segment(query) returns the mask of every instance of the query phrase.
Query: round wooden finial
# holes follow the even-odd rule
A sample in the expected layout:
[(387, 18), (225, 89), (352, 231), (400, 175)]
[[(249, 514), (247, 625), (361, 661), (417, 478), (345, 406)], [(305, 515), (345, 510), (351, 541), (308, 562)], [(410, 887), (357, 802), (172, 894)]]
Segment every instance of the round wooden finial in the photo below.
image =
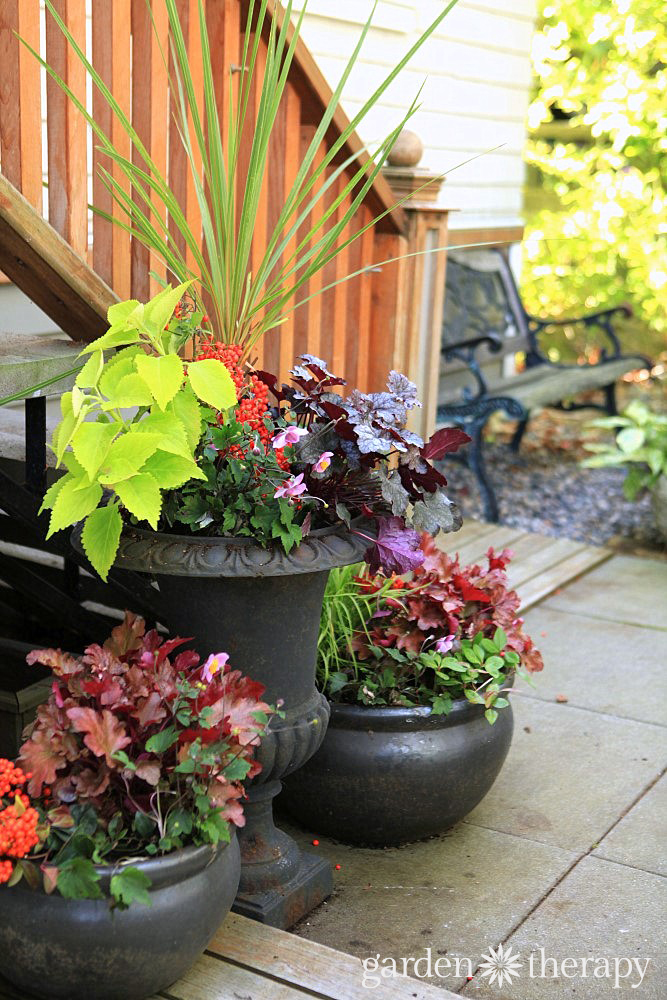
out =
[(388, 157), (388, 162), (392, 167), (409, 168), (414, 168), (419, 164), (424, 152), (424, 146), (420, 137), (414, 132), (403, 129), (399, 135)]

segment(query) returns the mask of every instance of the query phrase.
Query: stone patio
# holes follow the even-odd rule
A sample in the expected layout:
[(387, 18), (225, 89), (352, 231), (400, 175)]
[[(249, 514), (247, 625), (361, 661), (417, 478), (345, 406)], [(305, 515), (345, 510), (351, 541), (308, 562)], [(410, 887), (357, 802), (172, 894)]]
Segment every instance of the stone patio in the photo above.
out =
[[(628, 994), (644, 1000), (663, 1000), (667, 993), (667, 912), (665, 832), (667, 828), (667, 778), (663, 777), (667, 753), (665, 670), (667, 666), (667, 561), (616, 556), (555, 593), (526, 614), (528, 629), (544, 652), (545, 670), (532, 688), (522, 683), (514, 698), (515, 734), (509, 757), (493, 790), (465, 821), (444, 836), (393, 850), (361, 850), (322, 839), (317, 849), (338, 865), (335, 895), (295, 930), (301, 936), (361, 957), (426, 958), (469, 958), (475, 975), (434, 976), (424, 980), (465, 996), (502, 1000), (560, 1000), (564, 997), (599, 1000)], [(483, 952), (502, 943), (520, 953), (523, 967), (511, 985), (490, 985), (477, 968)], [(318, 831), (296, 833), (302, 844), (310, 844)], [(546, 962), (547, 979), (542, 977), (541, 956), (559, 963)], [(645, 971), (641, 984), (635, 959)]]

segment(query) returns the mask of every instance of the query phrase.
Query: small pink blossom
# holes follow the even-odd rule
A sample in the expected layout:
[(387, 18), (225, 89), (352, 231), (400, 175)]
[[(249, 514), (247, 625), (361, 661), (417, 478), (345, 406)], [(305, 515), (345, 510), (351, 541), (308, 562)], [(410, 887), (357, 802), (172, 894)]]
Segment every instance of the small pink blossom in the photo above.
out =
[(225, 666), (229, 658), (229, 654), (220, 652), (222, 653), (211, 654), (203, 666), (201, 675), (203, 680), (207, 683), (211, 683), (216, 674), (223, 672)]
[(278, 498), (282, 497), (293, 498), (297, 497), (306, 491), (307, 487), (303, 481), (304, 477), (303, 472), (297, 476), (285, 481), (274, 493), (274, 498)]
[(323, 473), (330, 467), (333, 454), (331, 451), (324, 451), (313, 466), (313, 471), (316, 473)]
[(438, 639), (435, 644), (435, 648), (438, 653), (444, 654), (449, 652), (453, 647), (455, 639), (455, 635), (452, 634), (445, 637)]
[(292, 426), (288, 426), (273, 437), (271, 443), (273, 448), (277, 450), (282, 449), (289, 445), (293, 445), (297, 443), (300, 438), (308, 433), (307, 429)]

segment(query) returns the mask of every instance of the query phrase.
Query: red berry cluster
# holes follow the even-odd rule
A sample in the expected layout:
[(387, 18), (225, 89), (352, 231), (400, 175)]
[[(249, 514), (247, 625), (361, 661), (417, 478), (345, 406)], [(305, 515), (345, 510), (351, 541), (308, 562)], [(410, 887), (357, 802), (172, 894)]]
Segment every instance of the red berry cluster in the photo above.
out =
[[(0, 884), (8, 881), (13, 873), (14, 866), (13, 861), (27, 856), (39, 840), (36, 830), (39, 820), (39, 815), (36, 809), (30, 806), (30, 799), (21, 789), (31, 777), (30, 773), (26, 774), (6, 759), (0, 757), (0, 803), (3, 807), (0, 811)], [(5, 797), (11, 798), (11, 802), (5, 803)]]
[[(221, 361), (228, 370), (236, 389), (239, 402), (236, 414), (237, 421), (247, 427), (250, 433), (260, 442), (265, 454), (269, 452), (271, 434), (265, 423), (265, 418), (268, 412), (268, 388), (253, 372), (245, 372), (240, 364), (244, 349), (239, 345), (230, 345), (217, 341), (209, 341), (201, 345), (197, 359), (216, 359)], [(286, 471), (290, 468), (282, 449), (275, 452), (279, 465)], [(246, 451), (235, 445), (230, 451), (236, 458), (245, 458)]]

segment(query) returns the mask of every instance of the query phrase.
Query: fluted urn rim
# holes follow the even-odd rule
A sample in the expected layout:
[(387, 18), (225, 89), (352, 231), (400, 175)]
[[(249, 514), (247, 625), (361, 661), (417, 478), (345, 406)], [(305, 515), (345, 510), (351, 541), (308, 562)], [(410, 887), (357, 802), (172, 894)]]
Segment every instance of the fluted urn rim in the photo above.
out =
[[(266, 550), (248, 538), (180, 535), (157, 532), (131, 526), (124, 526), (115, 563), (116, 568), (160, 575), (210, 577), (264, 577), (311, 573), (328, 570), (360, 561), (375, 534), (372, 523), (361, 520), (353, 523), (352, 529), (339, 525), (314, 530), (288, 553), (278, 546)], [(81, 529), (77, 525), (72, 536), (73, 545), (82, 552)]]

